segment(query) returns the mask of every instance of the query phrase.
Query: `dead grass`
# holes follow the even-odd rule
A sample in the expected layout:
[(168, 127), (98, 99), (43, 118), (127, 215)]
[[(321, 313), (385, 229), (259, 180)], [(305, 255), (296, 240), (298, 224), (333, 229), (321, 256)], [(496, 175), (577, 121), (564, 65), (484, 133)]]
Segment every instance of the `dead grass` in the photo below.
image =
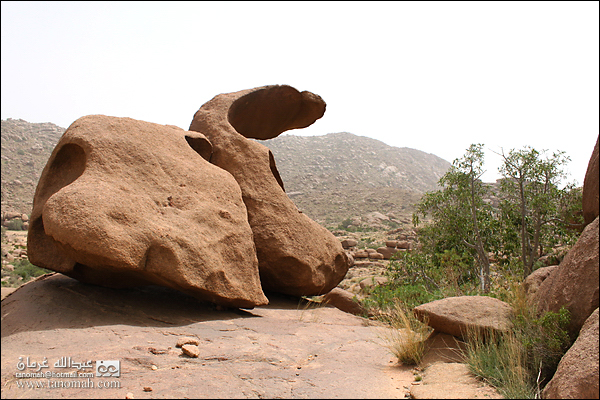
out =
[(419, 364), (425, 352), (426, 348), (425, 342), (432, 330), (427, 324), (421, 322), (409, 311), (405, 310), (401, 303), (396, 301), (388, 313), (382, 314), (380, 318), (389, 328), (383, 328), (378, 336), (384, 341), (385, 345), (390, 351), (402, 364), (411, 365)]

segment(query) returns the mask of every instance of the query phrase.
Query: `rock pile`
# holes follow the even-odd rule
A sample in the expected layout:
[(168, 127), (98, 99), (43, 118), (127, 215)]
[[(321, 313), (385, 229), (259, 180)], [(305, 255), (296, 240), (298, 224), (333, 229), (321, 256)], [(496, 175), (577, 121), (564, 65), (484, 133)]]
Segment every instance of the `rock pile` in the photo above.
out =
[(325, 104), (319, 96), (287, 86), (266, 86), (234, 93), (218, 95), (198, 110), (188, 132), (173, 126), (99, 115), (82, 117), (73, 123), (61, 137), (41, 175), (36, 191), (28, 234), (29, 258), (33, 264), (62, 273), (84, 282), (111, 287), (131, 287), (153, 284), (174, 288), (204, 300), (226, 306), (249, 308), (268, 303), (262, 289), (294, 295), (316, 295), (328, 292), (341, 281), (348, 269), (349, 259), (336, 237), (297, 210), (285, 193), (272, 155), (267, 148), (247, 138), (265, 139), (274, 137), (286, 130), (309, 126), (324, 114)]

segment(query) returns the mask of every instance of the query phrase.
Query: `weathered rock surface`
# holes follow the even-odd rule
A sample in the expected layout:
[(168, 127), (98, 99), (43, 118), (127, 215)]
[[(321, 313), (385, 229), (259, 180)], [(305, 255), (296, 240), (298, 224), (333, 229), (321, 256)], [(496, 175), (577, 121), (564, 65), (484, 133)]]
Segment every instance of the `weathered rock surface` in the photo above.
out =
[(299, 92), (288, 85), (263, 87), (219, 95), (203, 105), (196, 113), (189, 130), (200, 132), (207, 136), (214, 148), (209, 161), (233, 174), (241, 189), (243, 198), (248, 210), (248, 219), (253, 233), (258, 258), (261, 282), (264, 289), (292, 295), (317, 295), (329, 292), (342, 280), (349, 267), (349, 261), (339, 241), (326, 229), (302, 214), (286, 194), (272, 154), (267, 147), (248, 138), (261, 139), (273, 138), (287, 130), (309, 126), (322, 116), (325, 110), (325, 103), (320, 97), (309, 92)]
[(340, 310), (352, 314), (360, 316), (366, 315), (366, 311), (359, 302), (355, 300), (355, 295), (352, 293), (343, 289), (336, 287), (328, 293), (324, 295), (322, 300), (322, 304), (328, 304), (339, 309)]
[(28, 237), (28, 256), (33, 264), (62, 273), (84, 282), (113, 287), (129, 287), (154, 284), (175, 288), (205, 300), (229, 306), (251, 307), (267, 303), (259, 281), (258, 265), (246, 209), (239, 186), (229, 173), (209, 163), (210, 143), (201, 133), (131, 119), (95, 115), (80, 118), (69, 127), (56, 146), (43, 171), (36, 190)]
[(544, 389), (542, 393), (542, 398), (579, 399), (598, 399), (600, 394), (599, 389), (599, 312), (597, 308), (585, 322), (576, 341), (562, 358), (552, 379)]
[[(188, 295), (171, 289), (154, 286), (129, 289), (116, 289), (87, 285), (58, 274), (23, 285), (2, 302), (2, 357), (0, 389), (3, 398), (124, 398), (128, 392), (135, 398), (149, 398), (142, 388), (151, 387), (154, 398), (404, 398), (413, 376), (411, 369), (395, 365), (396, 360), (380, 342), (377, 331), (363, 319), (328, 306), (305, 310), (298, 307), (299, 299), (270, 294), (270, 305), (256, 307), (251, 311), (235, 309), (220, 311)], [(77, 360), (120, 360), (121, 377), (117, 378), (90, 378), (95, 384), (94, 388), (62, 388), (48, 389), (20, 388), (17, 383), (36, 379), (15, 379), (19, 357), (29, 357), (32, 362), (48, 359), (49, 371), (61, 372), (52, 366), (57, 359), (64, 356)], [(181, 356), (181, 349), (174, 347), (180, 337), (200, 338), (198, 358)], [(97, 388), (101, 379), (120, 382), (120, 388)]]
[(488, 330), (505, 331), (512, 327), (511, 319), (513, 311), (511, 306), (500, 300), (486, 296), (459, 296), (438, 300), (418, 306), (413, 309), (414, 314), (420, 321), (425, 322), (436, 330), (445, 333), (461, 338), (466, 338), (469, 329), (473, 329), (482, 334)]
[(575, 338), (584, 322), (599, 305), (599, 229), (598, 216), (596, 219), (585, 228), (577, 242), (571, 249), (557, 268), (540, 285), (533, 298), (533, 303), (536, 304), (539, 312), (551, 311), (556, 312), (564, 305), (571, 313), (571, 320), (568, 328), (571, 336)]
[(544, 280), (548, 278), (552, 272), (556, 270), (559, 266), (555, 265), (554, 266), (542, 267), (537, 269), (524, 280), (523, 284), (523, 288), (525, 292), (527, 299), (528, 303), (532, 304), (535, 298), (535, 294)]
[(599, 195), (600, 188), (599, 179), (600, 170), (599, 163), (599, 144), (600, 136), (597, 141), (588, 164), (588, 166), (584, 180), (582, 198), (584, 222), (586, 225), (592, 222), (595, 218), (599, 216), (599, 210), (600, 206)]

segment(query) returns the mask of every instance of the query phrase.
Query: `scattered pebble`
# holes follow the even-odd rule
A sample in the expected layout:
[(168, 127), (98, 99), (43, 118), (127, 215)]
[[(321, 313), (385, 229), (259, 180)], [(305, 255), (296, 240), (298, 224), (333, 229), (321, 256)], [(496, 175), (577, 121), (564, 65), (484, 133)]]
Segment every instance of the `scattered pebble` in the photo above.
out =
[(150, 387), (145, 387), (143, 388), (144, 392), (151, 392), (153, 389)]
[(193, 358), (197, 358), (199, 356), (200, 352), (198, 346), (190, 344), (186, 344), (181, 347), (184, 354), (188, 356)]
[(125, 397), (125, 399), (134, 399), (133, 393), (129, 392), (128, 392)]
[(181, 347), (184, 345), (189, 344), (198, 346), (200, 343), (199, 339), (192, 337), (180, 337), (177, 341), (176, 347), (180, 348)]
[(155, 365), (152, 365), (151, 368), (152, 370), (156, 370), (159, 368)]

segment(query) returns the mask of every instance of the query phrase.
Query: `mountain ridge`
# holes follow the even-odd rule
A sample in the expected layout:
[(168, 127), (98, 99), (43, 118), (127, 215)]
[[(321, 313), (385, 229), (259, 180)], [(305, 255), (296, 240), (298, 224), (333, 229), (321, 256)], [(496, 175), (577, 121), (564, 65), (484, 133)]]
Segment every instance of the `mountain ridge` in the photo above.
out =
[[(370, 212), (399, 215), (412, 213), (412, 207), (426, 191), (438, 189), (437, 182), (452, 164), (434, 155), (419, 150), (390, 146), (376, 139), (345, 132), (338, 132), (319, 136), (300, 136), (287, 133), (273, 139), (258, 142), (268, 147), (273, 152), (276, 164), (289, 196), (300, 209), (317, 222), (334, 226), (345, 219), (360, 216)], [(24, 120), (8, 118), (2, 122), (2, 210), (30, 214), (34, 191), (42, 171), (54, 147), (66, 129), (52, 123), (30, 123)]]

